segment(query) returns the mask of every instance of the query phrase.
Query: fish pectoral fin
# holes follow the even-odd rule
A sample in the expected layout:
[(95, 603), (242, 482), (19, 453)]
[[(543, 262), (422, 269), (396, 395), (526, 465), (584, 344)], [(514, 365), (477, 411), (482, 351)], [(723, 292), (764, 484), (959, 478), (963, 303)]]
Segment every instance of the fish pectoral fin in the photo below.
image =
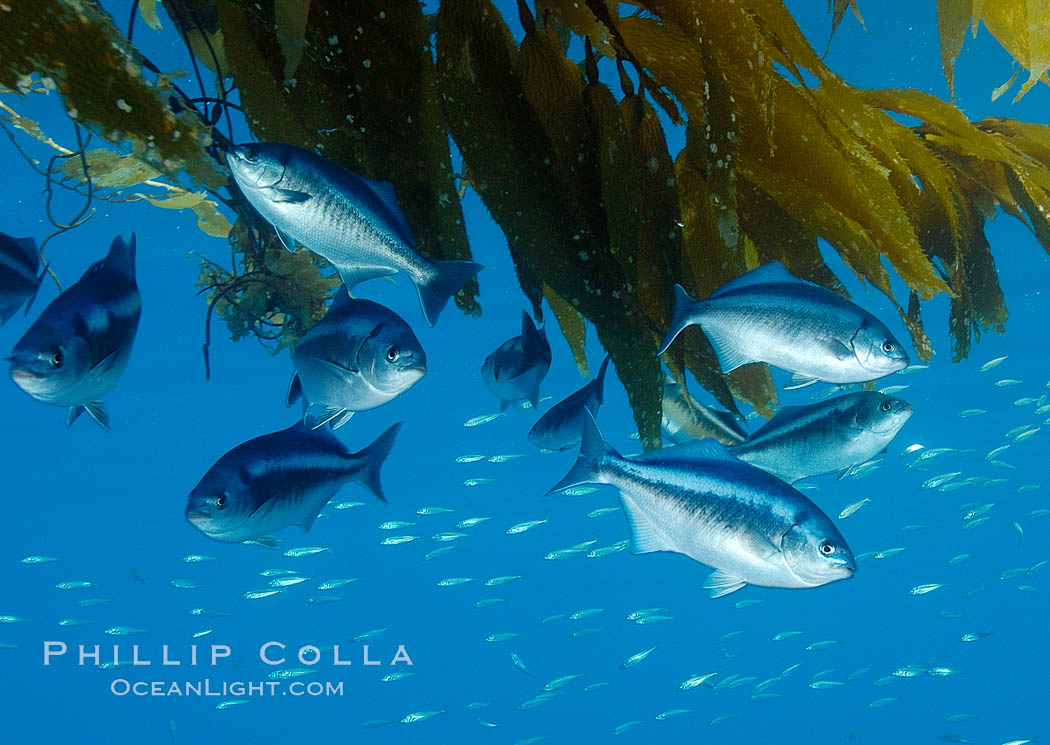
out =
[(740, 578), (720, 570), (716, 569), (708, 575), (703, 584), (703, 588), (709, 591), (710, 598), (718, 598), (732, 593), (745, 587), (747, 583)]
[(793, 373), (789, 382), (785, 387), (785, 390), (794, 390), (809, 386), (818, 382), (818, 378), (798, 373)]
[(109, 417), (104, 405), (101, 401), (96, 401), (87, 404), (83, 407), (86, 413), (106, 432), (110, 432), (110, 428)]
[(278, 545), (278, 541), (272, 537), (268, 536), (265, 536), (252, 539), (252, 542), (261, 546), (269, 548), (276, 548)]
[(340, 277), (348, 291), (357, 284), (371, 279), (388, 276), (396, 273), (395, 269), (386, 267), (370, 266), (338, 266), (337, 269)]
[(342, 414), (331, 421), (331, 429), (334, 430), (338, 429), (347, 423), (356, 412), (349, 410), (344, 410)]
[(274, 226), (275, 231), (283, 247), (290, 253), (295, 253), (297, 244), (294, 238), (292, 238), (289, 234)]
[(118, 355), (119, 349), (114, 349), (104, 356), (90, 368), (90, 373), (95, 374), (102, 373), (111, 368), (116, 361)]
[(853, 349), (841, 341), (834, 339), (826, 339), (823, 345), (828, 353), (836, 359), (847, 359), (854, 356)]
[(325, 369), (343, 378), (352, 377), (360, 376), (360, 370), (351, 367), (340, 363), (325, 359), (318, 359), (317, 362)]
[(677, 551), (677, 547), (673, 546), (667, 539), (658, 532), (649, 517), (643, 513), (638, 505), (628, 497), (621, 494), (621, 498), (628, 521), (631, 533), (631, 552), (635, 555), (660, 551)]
[(757, 361), (732, 346), (732, 342), (716, 333), (704, 331), (719, 361), (720, 367), (723, 373), (727, 373), (740, 367)]
[(289, 384), (286, 394), (285, 401), (286, 407), (290, 407), (297, 401), (303, 398), (303, 392), (301, 382), (297, 372), (294, 372)]
[(66, 426), (69, 427), (81, 414), (86, 412), (104, 431), (110, 432), (109, 417), (101, 400), (83, 405), (70, 407), (67, 413), (67, 419)]
[(270, 198), (272, 202), (287, 203), (304, 203), (308, 201), (313, 197), (309, 194), (301, 191), (276, 187), (270, 187)]

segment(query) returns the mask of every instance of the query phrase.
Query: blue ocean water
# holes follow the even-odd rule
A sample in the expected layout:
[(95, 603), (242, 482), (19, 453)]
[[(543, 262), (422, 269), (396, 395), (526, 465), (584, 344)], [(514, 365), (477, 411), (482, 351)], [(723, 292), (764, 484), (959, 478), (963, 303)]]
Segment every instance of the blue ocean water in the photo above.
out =
[[(463, 205), (475, 258), (483, 263), (481, 320), (448, 309), (435, 329), (426, 328), (408, 280), (369, 282), (359, 292), (394, 309), (410, 322), (428, 354), (428, 375), (408, 393), (382, 408), (357, 414), (338, 434), (351, 450), (361, 449), (395, 420), (406, 424), (384, 471), (386, 506), (351, 484), (332, 501), (363, 504), (326, 510), (308, 535), (289, 527), (278, 549), (210, 542), (183, 519), (186, 495), (216, 458), (241, 441), (291, 425), (296, 415), (282, 404), (291, 364), (248, 341), (232, 343), (217, 322), (211, 351), (212, 379), (203, 379), (203, 302), (196, 294), (197, 252), (221, 260), (227, 247), (197, 230), (192, 215), (138, 204), (98, 204), (88, 224), (51, 242), (48, 255), (67, 284), (103, 255), (114, 235), (136, 231), (144, 312), (130, 366), (108, 403), (114, 431), (107, 435), (85, 417), (66, 430), (63, 410), (42, 406), (10, 384), (2, 385), (5, 526), (0, 551), (0, 613), (31, 620), (1, 626), (0, 704), (0, 743), (74, 742), (511, 743), (548, 735), (550, 743), (657, 742), (796, 743), (817, 741), (1002, 743), (1050, 736), (1045, 707), (1047, 591), (1047, 545), (1046, 416), (1019, 399), (1050, 395), (1045, 338), (1047, 256), (1020, 223), (1001, 215), (987, 228), (1010, 313), (1007, 336), (984, 336), (968, 361), (952, 365), (946, 333), (947, 301), (936, 298), (923, 312), (938, 353), (926, 369), (887, 377), (878, 386), (900, 386), (916, 413), (877, 465), (860, 478), (808, 480), (808, 495), (832, 516), (865, 497), (871, 501), (838, 524), (856, 554), (884, 552), (862, 560), (854, 579), (810, 590), (746, 589), (715, 601), (700, 588), (708, 569), (676, 554), (586, 556), (628, 537), (622, 512), (591, 518), (587, 513), (619, 503), (609, 486), (581, 496), (542, 496), (572, 465), (574, 453), (540, 454), (525, 438), (536, 412), (513, 412), (470, 428), (464, 422), (499, 410), (478, 376), (483, 357), (517, 331), (523, 307), (502, 235), (470, 190)], [(933, 4), (891, 2), (864, 8), (866, 29), (849, 16), (837, 32), (827, 63), (854, 86), (913, 87), (945, 97)], [(287, 644), (288, 669), (301, 645), (336, 646), (351, 666), (334, 666), (331, 650), (302, 682), (342, 683), (342, 695), (295, 696), (288, 688), (219, 710), (217, 702), (249, 696), (115, 696), (114, 681), (209, 681), (213, 691), (235, 681), (264, 681), (275, 668), (261, 662), (258, 648), (269, 640)], [(1040, 85), (1019, 103), (988, 97), (1011, 73), (1010, 58), (985, 31), (968, 41), (956, 69), (957, 102), (971, 119), (1003, 115), (1047, 124), (1048, 91)], [(6, 143), (0, 150), (6, 182), (0, 229), (14, 235), (46, 236), (40, 179)], [(623, 388), (611, 374), (599, 420), (604, 434), (624, 453), (639, 450)], [(546, 407), (582, 385), (565, 342), (552, 332), (553, 366), (542, 388)], [(104, 669), (76, 664), (76, 645), (118, 644), (126, 661), (134, 643), (153, 665)], [(136, 40), (162, 68), (187, 68), (180, 43), (140, 27)], [(829, 25), (823, 4), (793, 0), (788, 6), (816, 48), (823, 49)], [(33, 96), (19, 106), (66, 142), (72, 134), (56, 100)], [(829, 251), (829, 261), (860, 302), (907, 338), (887, 301), (859, 287)], [(271, 597), (247, 601), (242, 593), (267, 589), (268, 569), (292, 569), (311, 579)], [(56, 290), (46, 282), (32, 312), (0, 328), (0, 347), (11, 347)], [(921, 487), (928, 478), (951, 472), (994, 480), (953, 490)], [(953, 450), (924, 463), (900, 454), (912, 443)], [(575, 674), (552, 700), (522, 709), (551, 680)], [(451, 543), (432, 539), (470, 517), (490, 517)], [(643, 626), (627, 618), (634, 610), (656, 608), (668, 619)], [(46, 641), (65, 641), (69, 653), (43, 665)], [(782, 404), (805, 403), (824, 387), (783, 393)], [(375, 630), (368, 653), (383, 665), (364, 666), (358, 636)], [(1024, 424), (1043, 430), (1016, 444), (1004, 435)], [(752, 701), (753, 687), (797, 667), (761, 692), (781, 695)], [(230, 658), (208, 665), (211, 644), (229, 646)], [(283, 551), (308, 545), (328, 550), (292, 559)], [(586, 550), (558, 560), (547, 554), (591, 541)], [(32, 554), (59, 557), (57, 562), (26, 566), (19, 560)], [(718, 673), (690, 691), (677, 690), (688, 677)], [(102, 632), (118, 625), (148, 632), (120, 638)], [(331, 591), (315, 587), (337, 577), (358, 580)], [(410, 712), (445, 712), (420, 722), (400, 723)], [(401, 644), (414, 664), (389, 666)], [(649, 657), (625, 670), (621, 662), (652, 647)], [(588, 356), (595, 370), (603, 353), (592, 338)], [(75, 213), (78, 203), (58, 197), (57, 211)], [(161, 666), (161, 645), (183, 665)], [(380, 545), (395, 534), (419, 537), (399, 545)], [(56, 589), (69, 580), (94, 583), (88, 589)], [(543, 520), (531, 530), (507, 535), (508, 527)], [(181, 558), (202, 553), (216, 560), (189, 565)], [(909, 595), (911, 587), (944, 584), (926, 595)], [(189, 667), (190, 644), (200, 646), (200, 665)], [(130, 2), (104, 5), (125, 19)], [(414, 523), (396, 530), (378, 529), (387, 520)], [(202, 587), (178, 590), (171, 580), (191, 580)], [(437, 586), (445, 578), (472, 578), (459, 586)], [(995, 465), (984, 454), (1008, 444)], [(1002, 364), (980, 373), (982, 363), (1005, 356)], [(974, 509), (990, 518), (969, 529)], [(473, 453), (485, 459), (457, 464), (455, 458)], [(821, 678), (846, 685), (813, 688)], [(514, 667), (514, 652), (533, 675)], [(70, 617), (92, 623), (60, 627)], [(340, 602), (308, 603), (334, 594)], [(961, 636), (992, 633), (972, 643)]]

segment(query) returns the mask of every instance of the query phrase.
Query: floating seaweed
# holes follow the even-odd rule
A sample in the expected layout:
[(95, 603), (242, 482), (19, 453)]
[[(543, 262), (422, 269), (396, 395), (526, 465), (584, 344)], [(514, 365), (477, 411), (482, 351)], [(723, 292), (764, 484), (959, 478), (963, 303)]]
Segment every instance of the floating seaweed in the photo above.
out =
[[(347, 168), (394, 184), (422, 253), (441, 260), (470, 258), (460, 203), (465, 188), (473, 188), (503, 230), (522, 290), (539, 318), (546, 300), (585, 375), (587, 322), (614, 360), (646, 448), (659, 445), (662, 361), (681, 382), (686, 370), (732, 412), (740, 400), (768, 415), (777, 399), (768, 368), (752, 364), (724, 376), (701, 329), (690, 327), (661, 361), (654, 354), (669, 321), (674, 282), (698, 298), (762, 263), (779, 259), (795, 274), (844, 294), (843, 286), (823, 261), (817, 241), (825, 240), (856, 276), (885, 294), (896, 306), (922, 361), (934, 354), (921, 315), (923, 301), (943, 292), (950, 297), (949, 327), (954, 359), (964, 358), (981, 332), (1004, 332), (1007, 312), (983, 224), (998, 208), (1022, 221), (1050, 251), (1050, 128), (1008, 119), (971, 122), (952, 104), (916, 90), (858, 90), (836, 76), (803, 35), (780, 0), (690, 1), (519, 0), (516, 17), (506, 17), (488, 0), (442, 0), (435, 17), (426, 18), (416, 0), (164, 0), (164, 6), (197, 63), (216, 72), (215, 93), (191, 98), (145, 60), (97, 5), (74, 0), (14, 3), (0, 37), (0, 86), (24, 94), (46, 83), (58, 89), (72, 118), (116, 148), (85, 152), (88, 174), (109, 201), (145, 199), (160, 207), (192, 209), (206, 234), (228, 237), (231, 265), (203, 259), (199, 285), (234, 337), (254, 336), (275, 352), (288, 347), (320, 316), (338, 283), (323, 260), (305, 251), (287, 255), (237, 191), (211, 144), (211, 127), (239, 109), (255, 136), (316, 150)], [(1050, 63), (1039, 51), (1049, 42), (1028, 28), (1026, 4), (939, 0), (938, 21), (946, 81), (954, 92), (954, 61), (981, 23), (1029, 73), (1018, 98), (1045, 76)], [(862, 23), (856, 0), (830, 0), (832, 35), (850, 9)], [(471, 281), (455, 298), (461, 310), (480, 314), (477, 283)], [(47, 143), (48, 137), (6, 105), (0, 118)], [(138, 3), (141, 18), (154, 30), (162, 28), (155, 1)], [(685, 144), (677, 153), (668, 149), (667, 127), (684, 126)], [(69, 161), (61, 172), (76, 189), (85, 174)], [(907, 285), (906, 299), (892, 294), (890, 270)], [(463, 159), (457, 175), (449, 145), (450, 137)], [(231, 78), (241, 105), (229, 104)]]

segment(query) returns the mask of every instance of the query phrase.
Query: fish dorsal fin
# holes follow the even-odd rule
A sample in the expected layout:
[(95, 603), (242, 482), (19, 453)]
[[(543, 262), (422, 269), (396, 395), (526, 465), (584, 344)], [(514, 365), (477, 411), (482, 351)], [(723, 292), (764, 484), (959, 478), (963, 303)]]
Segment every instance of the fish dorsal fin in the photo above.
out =
[(354, 298), (350, 293), (349, 289), (343, 286), (335, 294), (330, 305), (330, 311), (334, 311), (349, 305)]
[(371, 191), (380, 199), (387, 208), (404, 240), (410, 246), (414, 245), (414, 240), (412, 232), (402, 211), (398, 201), (395, 188), (390, 182), (373, 180), (362, 178)]
[(621, 493), (621, 499), (629, 524), (631, 536), (631, 552), (635, 554), (641, 554), (660, 551), (679, 551), (665, 536), (661, 534), (651, 520), (629, 496)]
[(114, 238), (105, 262), (108, 267), (129, 277), (134, 277), (135, 273), (136, 238), (134, 231), (127, 242), (120, 234)]
[(607, 370), (612, 356), (607, 354), (602, 363), (597, 376), (591, 384), (594, 398), (598, 404), (603, 403), (604, 395), (604, 383)]
[(522, 345), (525, 350), (534, 349), (539, 343), (540, 335), (531, 317), (527, 311), (522, 311), (521, 335)]
[(745, 288), (759, 285), (791, 283), (802, 284), (807, 284), (793, 275), (778, 261), (774, 261), (761, 266), (725, 283), (710, 294), (712, 298)]
[(723, 571), (716, 569), (707, 576), (702, 588), (709, 590), (711, 598), (718, 598), (732, 593), (746, 586), (746, 582), (738, 577), (734, 576)]
[(729, 452), (726, 447), (716, 440), (709, 438), (704, 438), (675, 445), (648, 453), (640, 458), (644, 460), (666, 460), (670, 458), (704, 459), (730, 461), (739, 460)]

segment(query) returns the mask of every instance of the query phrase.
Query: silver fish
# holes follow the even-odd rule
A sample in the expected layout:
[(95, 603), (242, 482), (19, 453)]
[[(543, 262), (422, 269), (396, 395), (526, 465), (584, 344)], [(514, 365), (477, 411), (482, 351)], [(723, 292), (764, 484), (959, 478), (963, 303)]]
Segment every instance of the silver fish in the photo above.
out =
[(188, 520), (211, 539), (227, 542), (260, 539), (281, 528), (298, 523), (306, 532), (311, 528), (318, 513), (334, 494), (349, 481), (358, 481), (385, 503), (379, 477), (380, 469), (392, 448), (401, 423), (393, 425), (364, 450), (352, 454), (327, 430), (310, 430), (300, 421), (288, 429), (259, 437), (237, 446), (217, 461), (190, 494), (185, 513)]
[(852, 576), (856, 568), (852, 552), (830, 519), (801, 493), (767, 473), (732, 457), (721, 444), (708, 439), (664, 449), (633, 459), (624, 458), (603, 440), (592, 418), (585, 425), (580, 457), (567, 476), (550, 491), (582, 483), (607, 483), (617, 487), (631, 528), (633, 554), (666, 551), (682, 553), (715, 569), (704, 585), (715, 598), (742, 588), (748, 583), (775, 587), (812, 587)]
[(730, 452), (739, 459), (764, 469), (790, 483), (809, 476), (835, 472), (845, 475), (853, 466), (864, 463), (887, 447), (911, 416), (913, 408), (903, 400), (873, 391), (858, 391), (806, 406), (783, 407), (761, 428), (755, 432), (743, 443), (730, 448)]
[(554, 451), (560, 451), (575, 447), (579, 444), (586, 412), (596, 417), (603, 400), (605, 377), (611, 357), (607, 355), (602, 363), (596, 378), (546, 411), (529, 431), (528, 438), (533, 444), (542, 449)]
[(883, 323), (860, 307), (825, 288), (796, 278), (779, 262), (770, 262), (720, 286), (707, 300), (695, 302), (682, 287), (676, 284), (674, 318), (657, 354), (663, 354), (680, 332), (693, 323), (701, 326), (716, 352), (723, 373), (753, 362), (765, 362), (795, 373), (790, 387), (800, 387), (819, 381), (834, 383), (862, 382), (882, 377), (909, 366), (909, 358), (904, 348)]
[(748, 436), (737, 416), (730, 412), (704, 406), (695, 401), (690, 394), (671, 377), (667, 376), (664, 381), (662, 403), (662, 434), (664, 439), (671, 443), (680, 443), (703, 438), (713, 438), (726, 445), (733, 445), (744, 441)]
[(306, 424), (313, 429), (330, 422), (333, 429), (343, 426), (355, 412), (375, 408), (392, 400), (416, 384), (426, 372), (426, 357), (413, 331), (401, 317), (383, 306), (368, 300), (350, 298), (344, 293), (339, 293), (327, 314), (306, 332), (291, 354), (295, 368), (286, 396), (286, 405), (290, 406), (302, 397), (306, 410)]
[(109, 419), (100, 398), (114, 388), (127, 366), (141, 314), (141, 299), (135, 280), (135, 235), (128, 241), (117, 235), (106, 257), (92, 265), (77, 282), (52, 301), (16, 345), (11, 355), (11, 376), (15, 383), (32, 397), (44, 403), (68, 408), (67, 427), (84, 411), (105, 430), (109, 430)]
[(523, 311), (521, 335), (507, 340), (486, 358), (482, 367), (482, 377), (487, 387), (500, 401), (501, 412), (511, 405), (518, 405), (523, 401), (528, 401), (534, 409), (538, 406), (540, 385), (550, 369), (552, 356), (545, 329), (537, 329), (528, 313)]
[(480, 264), (467, 261), (438, 261), (421, 256), (415, 249), (415, 239), (399, 206), (393, 186), (387, 182), (369, 181), (312, 152), (280, 143), (258, 143), (233, 146), (225, 157), (233, 175), (248, 201), (274, 228), (287, 249), (294, 252), (296, 242), (330, 262), (336, 268), (348, 291), (360, 282), (401, 271), (407, 273), (415, 285), (427, 324), (433, 326), (450, 297), (483, 268)]

